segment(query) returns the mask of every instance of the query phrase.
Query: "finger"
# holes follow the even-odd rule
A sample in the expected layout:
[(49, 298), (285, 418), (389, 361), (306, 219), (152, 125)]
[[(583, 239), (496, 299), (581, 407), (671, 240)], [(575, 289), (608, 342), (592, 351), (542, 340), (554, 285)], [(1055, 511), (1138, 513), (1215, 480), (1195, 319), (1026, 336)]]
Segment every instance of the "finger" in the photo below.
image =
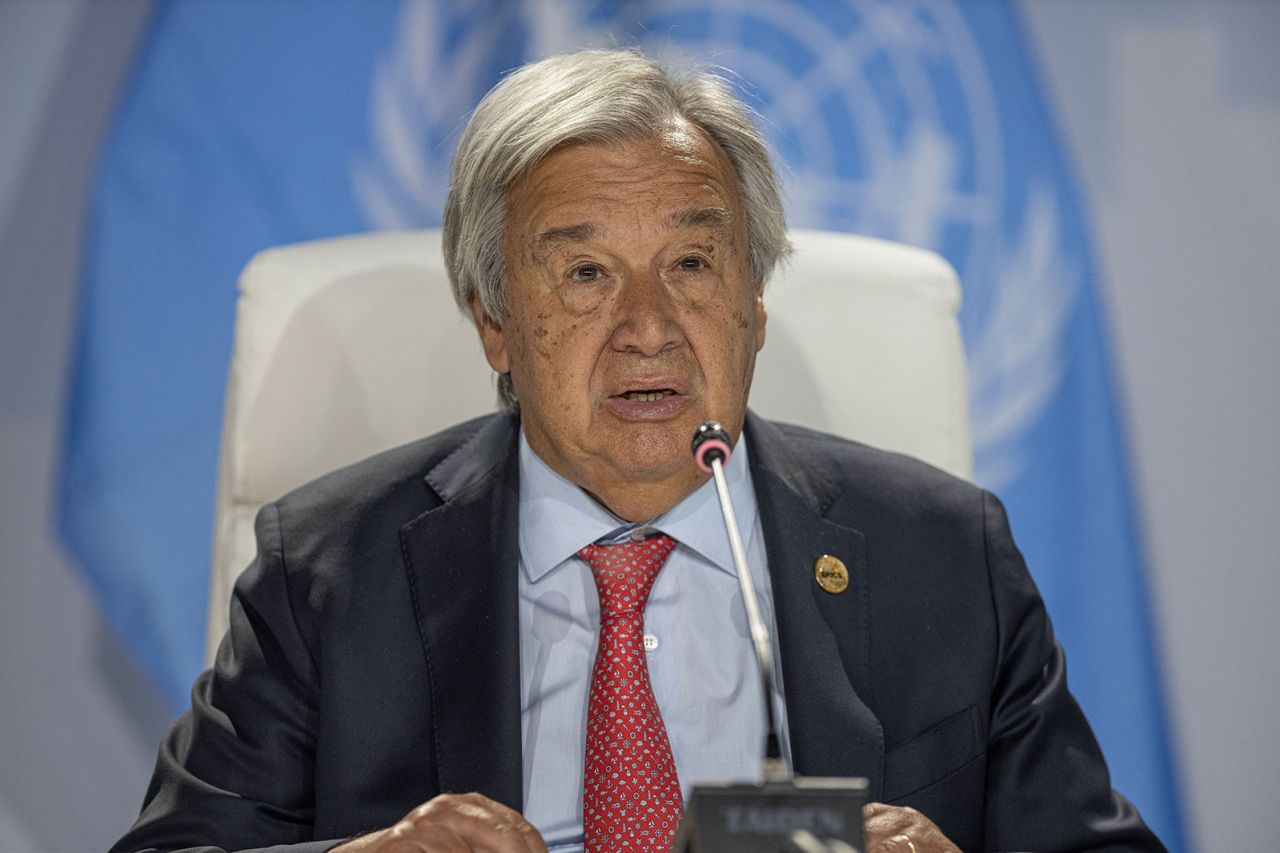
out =
[(547, 845), (537, 829), (522, 818), (523, 825), (518, 829), (530, 853), (548, 853)]
[(874, 820), (881, 823), (892, 820), (902, 820), (906, 816), (914, 816), (919, 814), (916, 810), (902, 806), (895, 806), (877, 802), (869, 802), (863, 807), (864, 820), (869, 821)]
[(492, 817), (497, 819), (503, 833), (515, 833), (524, 844), (523, 853), (547, 853), (546, 844), (537, 829), (525, 819), (523, 815), (517, 811), (477, 793), (472, 793), (461, 796), (466, 803), (488, 813)]
[(383, 832), (369, 837), (377, 839), (368, 849), (369, 853), (472, 853), (473, 848), (456, 833), (444, 826), (437, 824), (425, 823), (406, 818)]
[(425, 823), (447, 827), (478, 853), (546, 853), (538, 832), (517, 812), (480, 794), (472, 793), (459, 795), (445, 795), (431, 800), (416, 811), (417, 819)]
[(468, 853), (472, 849), (454, 833), (442, 827), (415, 823), (410, 816), (390, 827), (360, 836), (332, 849), (332, 853)]
[[(874, 853), (893, 836), (904, 833), (911, 828), (913, 812), (901, 808), (878, 803), (869, 803), (864, 808), (865, 845), (868, 851)], [(889, 846), (885, 853), (895, 853), (894, 848)]]
[(929, 818), (914, 808), (873, 803), (864, 808), (865, 837), (865, 847), (868, 853), (961, 853), (958, 849)]
[(873, 848), (868, 848), (873, 853), (919, 853), (918, 849), (908, 835), (900, 833), (886, 839)]
[[(411, 838), (403, 839), (412, 843), (404, 849), (405, 853), (464, 853), (474, 853), (475, 848), (460, 835), (448, 827), (436, 824), (415, 825), (415, 831)], [(401, 853), (396, 848), (387, 853)]]
[(935, 827), (919, 812), (909, 807), (891, 806), (880, 803), (871, 803), (864, 807), (865, 847), (868, 853), (924, 853), (935, 849), (931, 842)]

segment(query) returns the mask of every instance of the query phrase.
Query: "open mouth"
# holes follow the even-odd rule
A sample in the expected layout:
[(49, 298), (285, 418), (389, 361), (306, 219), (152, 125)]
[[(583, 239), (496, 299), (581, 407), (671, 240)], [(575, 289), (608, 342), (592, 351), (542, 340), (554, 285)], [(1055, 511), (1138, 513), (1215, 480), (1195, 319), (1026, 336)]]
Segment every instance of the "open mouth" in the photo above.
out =
[(627, 400), (653, 402), (670, 396), (674, 396), (677, 392), (671, 389), (660, 389), (656, 390), (639, 390), (623, 392), (620, 396)]

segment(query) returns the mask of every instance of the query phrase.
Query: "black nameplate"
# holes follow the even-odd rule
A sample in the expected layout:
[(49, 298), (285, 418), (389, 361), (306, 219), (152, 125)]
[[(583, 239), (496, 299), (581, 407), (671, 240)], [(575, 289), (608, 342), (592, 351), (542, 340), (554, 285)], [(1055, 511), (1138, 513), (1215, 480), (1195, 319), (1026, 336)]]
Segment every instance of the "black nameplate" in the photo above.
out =
[(804, 829), (823, 843), (842, 842), (841, 851), (850, 848), (859, 853), (864, 849), (863, 807), (866, 802), (868, 782), (861, 778), (802, 778), (791, 781), (756, 784), (703, 783), (695, 785), (679, 829), (672, 853), (773, 853), (802, 849), (791, 844), (793, 833)]

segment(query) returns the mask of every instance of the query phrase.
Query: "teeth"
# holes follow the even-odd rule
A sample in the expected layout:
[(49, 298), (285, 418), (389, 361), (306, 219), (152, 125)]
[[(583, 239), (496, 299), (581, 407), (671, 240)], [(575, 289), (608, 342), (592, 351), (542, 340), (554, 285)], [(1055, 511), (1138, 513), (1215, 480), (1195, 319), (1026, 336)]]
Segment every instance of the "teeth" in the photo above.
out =
[(662, 391), (642, 391), (628, 392), (624, 394), (626, 399), (636, 401), (646, 401), (650, 402), (659, 400), (667, 396), (671, 396), (675, 392), (668, 390)]

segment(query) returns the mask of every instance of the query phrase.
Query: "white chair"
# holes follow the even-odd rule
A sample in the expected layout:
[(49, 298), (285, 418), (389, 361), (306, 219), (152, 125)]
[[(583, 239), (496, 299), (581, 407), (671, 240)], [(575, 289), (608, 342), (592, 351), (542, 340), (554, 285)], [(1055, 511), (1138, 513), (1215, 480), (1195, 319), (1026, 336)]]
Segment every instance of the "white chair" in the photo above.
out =
[[(496, 408), (494, 382), (471, 321), (454, 305), (441, 255), (438, 230), (344, 237), (271, 249), (256, 255), (241, 274), (234, 347), (227, 391), (216, 508), (207, 655), (210, 659), (227, 625), (227, 607), (234, 579), (254, 556), (253, 517), (262, 504), (330, 470)], [(913, 455), (963, 477), (971, 473), (966, 367), (957, 318), (961, 291), (952, 268), (934, 253), (869, 238), (818, 231), (793, 231), (796, 254), (766, 289), (767, 343), (759, 358), (750, 401), (755, 412)]]

